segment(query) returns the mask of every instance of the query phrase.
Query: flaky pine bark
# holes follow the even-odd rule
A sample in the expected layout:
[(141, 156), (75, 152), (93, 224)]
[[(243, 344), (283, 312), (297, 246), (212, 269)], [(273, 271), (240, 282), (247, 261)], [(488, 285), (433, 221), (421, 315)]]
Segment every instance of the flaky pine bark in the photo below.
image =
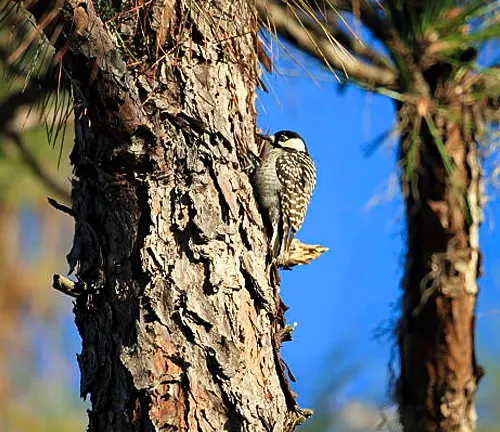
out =
[[(433, 114), (423, 99), (414, 106), (409, 104), (401, 106), (400, 115), (416, 119), (419, 142), (403, 140), (402, 153), (414, 151), (416, 160), (414, 175), (405, 186), (407, 230), (407, 258), (403, 289), (402, 317), (398, 328), (401, 369), (397, 390), (401, 422), (405, 432), (470, 432), (476, 429), (475, 403), (477, 384), (482, 375), (481, 367), (477, 365), (475, 355), (475, 310), (478, 291), (477, 279), (480, 269), (480, 256), (478, 235), (481, 218), (481, 199), (480, 192), (481, 172), (475, 135), (469, 132), (473, 114), (470, 106), (457, 102), (459, 84), (442, 80), (437, 85), (435, 98), (447, 106), (447, 115)], [(435, 142), (437, 135), (441, 138), (446, 156), (441, 155)], [(452, 169), (443, 164), (443, 158), (451, 161)], [(436, 86), (435, 82), (430, 85), (431, 89)]]
[(82, 396), (91, 395), (90, 432), (171, 430), (190, 431), (288, 431), (304, 418), (287, 383), (279, 353), (280, 340), (286, 336), (277, 284), (270, 275), (267, 240), (248, 176), (242, 171), (246, 153), (255, 149), (255, 93), (258, 67), (254, 48), (257, 26), (254, 2), (243, 0), (154, 0), (138, 6), (127, 1), (102, 2), (97, 13), (91, 1), (67, 0), (59, 2), (31, 2), (27, 5), (40, 23), (55, 6), (59, 19), (44, 23), (44, 31), (50, 36), (71, 79), (75, 96), (75, 146), (71, 156), (74, 172), (72, 199), (76, 228), (73, 248), (68, 257), (71, 268), (76, 268), (80, 293), (74, 309), (83, 347), (79, 357)]

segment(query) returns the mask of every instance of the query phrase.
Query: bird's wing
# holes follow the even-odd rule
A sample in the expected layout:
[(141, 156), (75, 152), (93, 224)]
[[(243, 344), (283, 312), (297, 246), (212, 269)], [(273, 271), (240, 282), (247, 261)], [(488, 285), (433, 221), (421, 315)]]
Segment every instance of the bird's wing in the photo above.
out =
[(280, 197), (283, 219), (288, 223), (288, 229), (293, 229), (296, 233), (302, 225), (316, 179), (314, 164), (311, 159), (307, 154), (295, 152), (284, 152), (276, 161), (276, 171), (282, 186)]

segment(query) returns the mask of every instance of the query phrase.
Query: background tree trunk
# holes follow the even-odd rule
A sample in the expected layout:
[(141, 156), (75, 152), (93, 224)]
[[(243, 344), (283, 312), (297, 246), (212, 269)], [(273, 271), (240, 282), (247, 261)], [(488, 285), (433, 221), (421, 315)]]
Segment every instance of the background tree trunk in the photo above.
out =
[[(401, 321), (398, 329), (401, 367), (397, 390), (401, 421), (405, 432), (457, 431), (466, 432), (474, 431), (476, 426), (475, 398), (477, 385), (482, 373), (475, 359), (475, 308), (478, 289), (477, 282), (480, 266), (480, 256), (478, 235), (481, 218), (481, 204), (480, 189), (481, 173), (475, 135), (471, 133), (472, 108), (456, 101), (458, 83), (439, 77), (429, 85), (431, 89), (435, 89), (434, 100), (447, 109), (445, 114), (436, 114), (424, 101), (403, 105), (398, 113), (406, 118), (416, 119), (412, 126), (417, 135), (408, 140), (403, 137), (401, 150), (405, 160), (414, 160), (413, 178), (403, 180), (406, 201), (407, 241), (407, 256)], [(414, 152), (414, 156), (408, 157), (408, 152)], [(443, 155), (438, 151), (442, 145)]]
[(81, 395), (89, 395), (93, 406), (89, 414), (91, 431), (141, 431), (164, 430), (203, 431), (289, 431), (303, 418), (287, 382), (279, 353), (280, 335), (284, 324), (277, 285), (270, 276), (267, 241), (248, 177), (241, 170), (246, 153), (255, 149), (255, 95), (258, 67), (255, 51), (257, 24), (255, 3), (244, 0), (157, 0), (136, 6), (128, 1), (101, 2), (97, 13), (91, 3), (69, 0), (59, 2), (38, 1), (28, 6), (39, 22), (61, 5), (59, 20), (45, 22), (45, 32), (51, 37), (70, 79), (75, 97), (75, 146), (71, 156), (74, 172), (72, 199), (76, 224), (73, 248), (67, 259), (86, 289), (75, 304), (76, 322), (82, 338), (82, 351), (78, 358), (81, 370)]

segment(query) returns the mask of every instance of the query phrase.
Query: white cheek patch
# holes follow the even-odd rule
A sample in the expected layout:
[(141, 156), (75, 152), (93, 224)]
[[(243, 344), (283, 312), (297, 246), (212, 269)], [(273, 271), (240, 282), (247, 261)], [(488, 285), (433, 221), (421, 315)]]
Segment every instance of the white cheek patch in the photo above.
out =
[(305, 145), (302, 139), (298, 138), (291, 138), (282, 144), (283, 148), (288, 148), (301, 152), (305, 152)]

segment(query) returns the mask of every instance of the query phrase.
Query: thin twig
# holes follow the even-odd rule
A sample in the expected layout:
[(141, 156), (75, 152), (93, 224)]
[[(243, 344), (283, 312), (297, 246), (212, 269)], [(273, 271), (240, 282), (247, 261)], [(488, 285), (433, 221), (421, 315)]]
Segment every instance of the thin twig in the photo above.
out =
[(54, 199), (49, 197), (50, 198), (47, 198), (49, 204), (57, 210), (58, 210), (73, 217), (74, 217), (74, 213), (73, 209), (63, 204), (58, 202)]
[(84, 289), (83, 283), (79, 282), (74, 282), (64, 276), (57, 274), (53, 274), (53, 282), (52, 287), (57, 290), (71, 297), (76, 298), (83, 293)]

